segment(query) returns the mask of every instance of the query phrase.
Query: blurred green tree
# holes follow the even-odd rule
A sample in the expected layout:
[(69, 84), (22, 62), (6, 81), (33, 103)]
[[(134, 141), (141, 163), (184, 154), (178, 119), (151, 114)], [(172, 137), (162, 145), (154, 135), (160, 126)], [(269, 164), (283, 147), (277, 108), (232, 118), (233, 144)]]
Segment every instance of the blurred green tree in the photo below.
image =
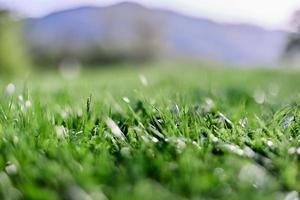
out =
[(11, 13), (5, 10), (0, 10), (0, 73), (5, 75), (19, 73), (27, 71), (29, 64), (27, 56), (25, 54), (25, 47), (22, 41), (19, 24), (17, 20), (13, 20)]
[(300, 9), (293, 14), (291, 21), (291, 26), (294, 32), (290, 33), (287, 44), (285, 48), (284, 55), (285, 58), (292, 61), (300, 61)]

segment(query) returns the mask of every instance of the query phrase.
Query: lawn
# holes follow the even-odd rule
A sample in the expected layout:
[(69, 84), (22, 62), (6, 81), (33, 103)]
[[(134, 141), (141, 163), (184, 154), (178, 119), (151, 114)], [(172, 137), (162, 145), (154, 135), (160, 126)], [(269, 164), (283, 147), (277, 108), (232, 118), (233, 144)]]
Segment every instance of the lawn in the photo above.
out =
[(81, 72), (80, 77), (71, 80), (63, 78), (58, 72), (47, 72), (8, 78), (3, 75), (0, 81), (0, 199), (70, 199), (74, 200), (105, 199), (228, 199), (232, 200), (249, 199), (277, 199), (296, 200), (300, 191), (300, 72), (288, 70), (269, 70), (204, 67), (199, 64), (174, 65), (168, 64), (161, 66), (155, 63), (151, 68), (132, 66), (115, 67), (97, 70), (93, 69)]

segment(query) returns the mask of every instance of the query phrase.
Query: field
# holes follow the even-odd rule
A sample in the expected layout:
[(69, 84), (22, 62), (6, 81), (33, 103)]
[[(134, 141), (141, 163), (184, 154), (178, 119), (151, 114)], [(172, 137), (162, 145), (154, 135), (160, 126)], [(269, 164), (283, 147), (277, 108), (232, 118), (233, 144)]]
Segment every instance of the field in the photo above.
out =
[(0, 199), (70, 199), (74, 200), (105, 199), (228, 199), (232, 200), (247, 199), (277, 199), (296, 200), (300, 191), (300, 95), (300, 73), (295, 71), (244, 69), (205, 67), (194, 64), (189, 67), (164, 64), (165, 66), (154, 65), (150, 68), (125, 66), (108, 69), (83, 71), (78, 78), (69, 80), (54, 72), (26, 75), (19, 77), (1, 77), (0, 82), (0, 171)]

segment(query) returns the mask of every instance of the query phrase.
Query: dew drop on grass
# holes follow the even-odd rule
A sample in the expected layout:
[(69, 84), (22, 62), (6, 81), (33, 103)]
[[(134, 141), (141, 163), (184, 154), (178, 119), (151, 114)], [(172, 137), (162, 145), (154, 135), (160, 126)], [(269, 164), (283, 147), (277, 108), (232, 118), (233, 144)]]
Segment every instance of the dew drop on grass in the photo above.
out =
[(141, 74), (140, 76), (139, 74), (139, 78), (143, 86), (148, 86), (148, 82), (145, 76)]
[(61, 139), (64, 138), (66, 134), (66, 130), (64, 126), (55, 126), (55, 131), (57, 135), (57, 137)]
[(122, 98), (124, 102), (129, 103), (130, 103), (130, 99), (128, 97), (124, 97)]
[(107, 118), (106, 123), (106, 124), (109, 128), (115, 137), (116, 136), (118, 138), (125, 139), (125, 135), (124, 137), (123, 133), (118, 126), (111, 118)]
[(185, 147), (186, 146), (185, 139), (183, 138), (177, 138), (176, 141), (178, 148), (180, 148), (180, 149)]
[(256, 156), (256, 154), (250, 147), (246, 146), (243, 150), (245, 155), (250, 158), (252, 158)]
[(25, 105), (26, 108), (30, 108), (32, 105), (31, 101), (30, 100), (26, 100)]
[(290, 191), (292, 192), (288, 192), (285, 197), (284, 200), (300, 200), (299, 195), (297, 191)]
[(11, 96), (12, 95), (14, 94), (16, 88), (14, 84), (13, 83), (9, 83), (6, 87), (6, 93)]
[(69, 118), (68, 117), (68, 113), (64, 110), (62, 112), (61, 110), (61, 114), (60, 112), (62, 118), (65, 119)]
[(255, 91), (254, 95), (254, 99), (256, 103), (261, 104), (263, 104), (266, 100), (266, 96), (265, 92), (261, 90), (256, 90), (258, 91)]
[(152, 142), (157, 143), (160, 141), (155, 137), (153, 137), (151, 138)]
[(211, 141), (215, 143), (219, 141), (219, 139), (215, 136), (211, 134), (210, 137)]
[(239, 179), (243, 182), (250, 184), (254, 184), (256, 186), (254, 187), (259, 187), (263, 186), (266, 182), (268, 177), (267, 176), (266, 171), (261, 167), (255, 164), (245, 164), (241, 169), (239, 173)]
[(19, 102), (22, 103), (24, 102), (23, 96), (21, 95), (19, 95), (18, 98)]
[(205, 101), (206, 108), (207, 110), (211, 110), (215, 105), (212, 99), (208, 98), (206, 98)]
[(294, 147), (292, 147), (288, 149), (288, 154), (295, 154), (296, 152), (296, 148)]
[(233, 144), (225, 144), (224, 147), (228, 150), (240, 156), (243, 156), (244, 155), (244, 151), (238, 146)]
[(270, 147), (274, 146), (273, 145), (273, 142), (269, 140), (265, 143)]
[(215, 104), (213, 100), (209, 98), (205, 98), (204, 103), (199, 107), (194, 108), (196, 109), (195, 112), (199, 114), (201, 112), (207, 113), (211, 111), (212, 111), (212, 110), (215, 106)]
[(295, 117), (292, 115), (290, 115), (286, 117), (282, 126), (282, 128), (287, 129), (290, 125), (293, 120), (294, 122)]
[(17, 173), (17, 168), (15, 164), (9, 164), (9, 165), (5, 167), (5, 170), (8, 175), (13, 175)]

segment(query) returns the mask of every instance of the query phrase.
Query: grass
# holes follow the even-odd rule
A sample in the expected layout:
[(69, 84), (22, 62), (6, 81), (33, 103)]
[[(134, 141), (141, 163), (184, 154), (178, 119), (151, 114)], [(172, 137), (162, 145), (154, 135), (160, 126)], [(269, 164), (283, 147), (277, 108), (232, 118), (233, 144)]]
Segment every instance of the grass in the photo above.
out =
[[(72, 80), (66, 80), (56, 73), (31, 75), (26, 78), (1, 79), (0, 114), (0, 195), (1, 199), (156, 199), (296, 199), (300, 188), (300, 118), (299, 107), (300, 81), (298, 72), (286, 72), (279, 70), (206, 69), (198, 66), (192, 67), (154, 67), (153, 68), (127, 69), (117, 68), (83, 72), (79, 78)], [(7, 94), (6, 87), (9, 82), (16, 84), (16, 90), (12, 95)]]

